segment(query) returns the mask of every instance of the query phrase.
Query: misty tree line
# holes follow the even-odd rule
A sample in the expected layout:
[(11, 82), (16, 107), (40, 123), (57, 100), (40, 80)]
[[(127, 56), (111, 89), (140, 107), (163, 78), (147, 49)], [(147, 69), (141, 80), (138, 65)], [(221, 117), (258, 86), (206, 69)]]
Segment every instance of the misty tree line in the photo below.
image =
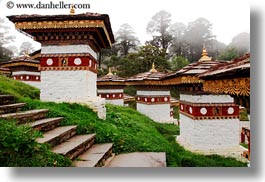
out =
[(14, 42), (15, 36), (11, 35), (10, 31), (10, 27), (6, 26), (5, 21), (3, 18), (0, 18), (0, 62), (4, 61), (8, 61), (11, 57), (22, 55), (23, 55), (26, 53), (32, 53), (34, 50), (33, 45), (29, 42), (24, 42), (20, 45), (19, 49), (15, 46), (11, 45), (6, 47), (7, 44)]
[(115, 35), (114, 34), (116, 42), (111, 49), (106, 50), (102, 50), (100, 59), (101, 61), (101, 69), (99, 73), (101, 75), (105, 74), (110, 66), (114, 72), (120, 76), (127, 77), (139, 73), (147, 71), (151, 68), (152, 63), (154, 62), (158, 70), (166, 72), (179, 69), (190, 63), (197, 61), (201, 56), (203, 45), (207, 48), (208, 55), (214, 58), (213, 59), (229, 61), (250, 51), (250, 35), (247, 33), (241, 33), (234, 37), (229, 45), (219, 42), (216, 37), (212, 32), (212, 24), (206, 18), (200, 18), (186, 25), (180, 22), (171, 23), (171, 13), (162, 10), (154, 15), (147, 25), (146, 32), (152, 35), (152, 39), (144, 43), (146, 44), (140, 47), (140, 41), (136, 36), (132, 26), (126, 23), (122, 25)]
[[(114, 73), (118, 74), (119, 76), (128, 77), (138, 73), (149, 71), (153, 62), (155, 63), (157, 70), (167, 72), (179, 69), (190, 63), (198, 60), (201, 56), (203, 46), (205, 46), (209, 54), (213, 59), (224, 60), (230, 60), (246, 53), (249, 52), (250, 41), (250, 37), (248, 33), (241, 33), (234, 37), (229, 45), (219, 42), (213, 34), (212, 31), (212, 24), (206, 18), (200, 18), (186, 25), (180, 22), (171, 23), (171, 13), (162, 10), (154, 15), (151, 20), (147, 23), (146, 32), (153, 36), (151, 40), (146, 41), (144, 45), (140, 45), (140, 41), (136, 36), (132, 26), (126, 23), (120, 26), (122, 27), (114, 34), (116, 42), (110, 49), (103, 49), (101, 52), (99, 57), (101, 66), (100, 65), (99, 76), (107, 73), (109, 67), (111, 67)], [(5, 26), (4, 19), (0, 18), (0, 62), (8, 60), (13, 56), (23, 55), (26, 52), (30, 53), (34, 51), (32, 44), (28, 42), (24, 42), (20, 45), (19, 49), (15, 46), (6, 47), (7, 44), (13, 41), (15, 37), (9, 34), (9, 27)]]

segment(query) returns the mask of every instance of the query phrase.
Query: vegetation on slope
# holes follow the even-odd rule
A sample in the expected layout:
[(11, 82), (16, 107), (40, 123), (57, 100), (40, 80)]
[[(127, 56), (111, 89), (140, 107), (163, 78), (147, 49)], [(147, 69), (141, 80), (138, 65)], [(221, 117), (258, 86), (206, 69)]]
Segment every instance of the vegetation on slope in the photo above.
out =
[(5, 94), (9, 94), (15, 96), (15, 98), (22, 98), (27, 97), (33, 99), (39, 99), (40, 91), (39, 89), (33, 87), (18, 81), (13, 80), (3, 76), (0, 76), (0, 93)]
[[(171, 166), (245, 166), (247, 165), (231, 158), (226, 158), (214, 155), (210, 156), (206, 156), (195, 154), (185, 150), (175, 142), (175, 135), (179, 135), (179, 127), (172, 124), (162, 124), (158, 123), (130, 108), (120, 107), (119, 106), (107, 105), (107, 119), (105, 120), (98, 119), (96, 114), (86, 107), (78, 104), (44, 102), (42, 102), (36, 99), (36, 98), (32, 92), (37, 91), (33, 88), (28, 91), (28, 93), (24, 93), (21, 87), (22, 92), (18, 91), (16, 96), (18, 100), (27, 103), (26, 109), (45, 108), (50, 109), (49, 116), (50, 117), (60, 116), (64, 118), (62, 125), (78, 125), (78, 134), (96, 133), (96, 143), (114, 142), (114, 153), (122, 153), (142, 151), (166, 152), (167, 158), (167, 165)], [(65, 158), (58, 159), (57, 155), (52, 155), (45, 150), (42, 154), (52, 160), (49, 161), (57, 161), (58, 166), (64, 165), (69, 166)], [(32, 141), (36, 135), (32, 135), (32, 139), (25, 137), (31, 147), (37, 144)], [(2, 80), (0, 83), (0, 92), (7, 93), (1, 89), (2, 85)], [(36, 151), (33, 149), (31, 154), (34, 158)], [(14, 93), (13, 89), (17, 90), (15, 87), (10, 89), (10, 93)], [(52, 165), (52, 162), (47, 164), (45, 165)], [(6, 142), (1, 139), (1, 143)], [(11, 127), (15, 130), (16, 127)], [(14, 166), (16, 161), (13, 161)], [(5, 121), (0, 121), (1, 123)]]
[(22, 167), (20, 166), (27, 167), (39, 167), (58, 166), (56, 167), (71, 166), (71, 160), (60, 155), (53, 153), (50, 149), (48, 145), (40, 144), (35, 141), (37, 137), (41, 137), (41, 134), (33, 130), (29, 127), (25, 126), (17, 126), (15, 121), (6, 121), (0, 119), (0, 161), (0, 166), (3, 167)]

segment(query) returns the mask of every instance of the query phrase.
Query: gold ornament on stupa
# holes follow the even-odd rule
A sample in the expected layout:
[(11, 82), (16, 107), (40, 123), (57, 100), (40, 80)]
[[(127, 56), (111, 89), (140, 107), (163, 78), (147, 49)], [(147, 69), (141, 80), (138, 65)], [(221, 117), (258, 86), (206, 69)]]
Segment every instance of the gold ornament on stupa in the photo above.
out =
[(113, 75), (111, 68), (109, 68), (109, 73), (106, 75), (111, 76)]
[(202, 56), (199, 60), (199, 62), (204, 61), (210, 61), (213, 59), (210, 57), (208, 57), (208, 55), (207, 51), (205, 47), (205, 45), (203, 46), (202, 55), (201, 53)]
[(29, 57), (30, 57), (29, 54), (29, 52), (27, 48), (24, 52), (24, 56)]
[(75, 14), (75, 10), (73, 5), (71, 5), (70, 14), (73, 15)]
[(154, 73), (158, 71), (155, 69), (155, 65), (153, 61), (152, 66), (152, 67), (149, 72)]

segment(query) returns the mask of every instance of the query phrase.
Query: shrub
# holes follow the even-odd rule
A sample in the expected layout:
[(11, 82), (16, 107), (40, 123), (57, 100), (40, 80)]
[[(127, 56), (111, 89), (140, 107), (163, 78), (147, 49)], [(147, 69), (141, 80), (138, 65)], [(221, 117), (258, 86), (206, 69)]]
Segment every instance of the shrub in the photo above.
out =
[(241, 108), (240, 110), (239, 117), (240, 121), (249, 121), (247, 110), (246, 108)]
[(194, 161), (194, 159), (189, 156), (184, 156), (181, 160), (181, 166), (184, 167), (196, 167), (196, 161)]
[(37, 137), (41, 136), (39, 132), (33, 131), (30, 127), (24, 126), (17, 126), (15, 121), (0, 120), (0, 149), (1, 147), (0, 154), (0, 166), (3, 167), (29, 167), (29, 166), (33, 167), (42, 166), (42, 167), (47, 166), (70, 166), (72, 161), (58, 154), (52, 153), (48, 145), (40, 144), (35, 141)]

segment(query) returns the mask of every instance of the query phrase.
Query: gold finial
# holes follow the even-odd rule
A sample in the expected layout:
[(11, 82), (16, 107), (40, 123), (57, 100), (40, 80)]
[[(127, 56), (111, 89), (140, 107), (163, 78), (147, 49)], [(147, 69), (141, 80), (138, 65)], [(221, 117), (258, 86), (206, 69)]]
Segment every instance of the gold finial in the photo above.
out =
[(73, 5), (71, 5), (70, 14), (73, 15), (75, 14), (75, 10)]
[(27, 48), (24, 52), (24, 56), (29, 57), (30, 57), (29, 54), (29, 52)]
[(155, 65), (153, 61), (152, 66), (152, 67), (149, 72), (153, 73), (158, 71), (155, 69)]
[(106, 75), (110, 76), (114, 75), (113, 74), (111, 70), (111, 68), (109, 68), (109, 73)]
[(207, 49), (206, 51), (205, 45), (205, 43), (203, 46), (203, 50), (201, 55), (204, 56), (208, 56)]
[(202, 53), (201, 55), (203, 56), (199, 59), (199, 62), (204, 61), (210, 61), (213, 59), (210, 57), (208, 57), (208, 54), (206, 48), (204, 43)]

